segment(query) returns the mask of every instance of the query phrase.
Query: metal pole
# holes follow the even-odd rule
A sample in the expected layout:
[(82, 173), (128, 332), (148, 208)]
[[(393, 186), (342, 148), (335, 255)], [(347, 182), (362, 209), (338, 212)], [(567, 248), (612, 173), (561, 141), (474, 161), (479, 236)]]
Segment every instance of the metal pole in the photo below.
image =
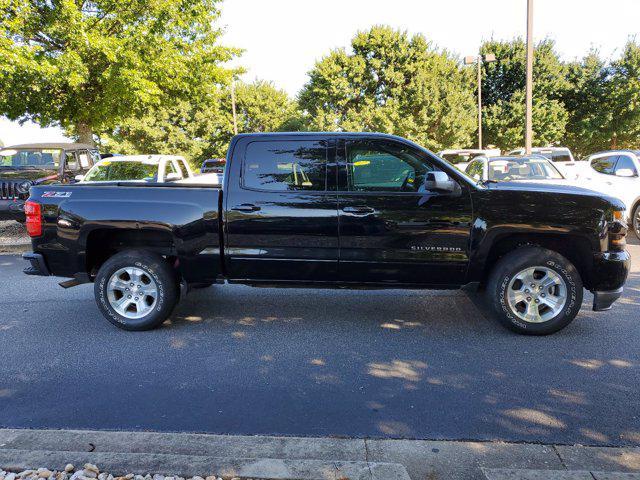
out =
[(481, 80), (481, 73), (482, 59), (482, 55), (479, 55), (477, 61), (477, 70), (478, 92), (478, 149), (482, 149), (482, 103)]
[(236, 135), (238, 134), (237, 119), (236, 110), (235, 89), (235, 80), (232, 80), (231, 87), (232, 110), (233, 118), (234, 134)]
[(527, 34), (526, 57), (526, 105), (525, 128), (525, 154), (531, 155), (533, 130), (532, 123), (532, 98), (533, 88), (532, 84), (533, 80), (533, 45), (532, 41), (533, 15), (533, 0), (527, 0)]

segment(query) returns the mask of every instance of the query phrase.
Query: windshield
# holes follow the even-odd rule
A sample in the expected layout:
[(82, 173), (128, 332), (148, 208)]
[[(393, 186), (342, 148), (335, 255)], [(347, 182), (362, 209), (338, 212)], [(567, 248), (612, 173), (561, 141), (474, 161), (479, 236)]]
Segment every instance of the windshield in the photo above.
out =
[(102, 161), (93, 167), (85, 176), (84, 181), (137, 181), (156, 182), (158, 173), (158, 164), (148, 164), (136, 161)]
[(562, 175), (547, 159), (519, 159), (517, 160), (498, 160), (489, 162), (488, 175), (488, 180), (501, 181), (534, 180), (543, 180), (564, 179)]
[(555, 162), (572, 162), (573, 160), (570, 153), (566, 151), (546, 151), (542, 150), (544, 151), (535, 152), (539, 155), (541, 155)]
[(25, 169), (56, 169), (59, 167), (62, 150), (58, 149), (19, 149), (5, 148), (0, 151), (0, 168)]
[(470, 153), (452, 153), (442, 154), (441, 157), (446, 160), (450, 163), (454, 165), (462, 163), (469, 162), (477, 157), (483, 156), (483, 153)]

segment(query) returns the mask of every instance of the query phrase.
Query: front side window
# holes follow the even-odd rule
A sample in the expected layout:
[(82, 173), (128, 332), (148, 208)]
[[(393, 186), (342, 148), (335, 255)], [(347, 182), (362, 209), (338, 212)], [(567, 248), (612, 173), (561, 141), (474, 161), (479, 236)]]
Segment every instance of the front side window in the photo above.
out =
[(327, 152), (326, 141), (284, 141), (257, 141), (249, 143), (247, 147), (243, 167), (242, 178), (244, 187), (249, 188), (272, 191), (324, 191), (326, 187)]
[(481, 180), (483, 175), (483, 167), (484, 161), (477, 160), (470, 163), (466, 171), (467, 174), (476, 180)]
[(78, 170), (78, 160), (75, 152), (66, 152), (65, 161), (65, 166), (66, 170)]
[(178, 161), (177, 159), (178, 166), (180, 169), (182, 176), (182, 178), (187, 178), (189, 177), (189, 173), (184, 160), (180, 159)]
[(614, 168), (617, 160), (617, 156), (604, 156), (592, 160), (591, 165), (593, 169), (600, 173), (612, 175), (614, 172)]
[(629, 156), (625, 155), (621, 155), (618, 159), (617, 163), (615, 167), (615, 172), (623, 170), (630, 170), (633, 174), (637, 176), (637, 171), (633, 161)]
[(347, 145), (347, 173), (349, 181), (349, 190), (363, 192), (420, 192), (424, 187), (427, 173), (435, 170), (434, 166), (427, 162), (419, 155), (403, 145), (388, 141), (372, 140), (351, 141)]

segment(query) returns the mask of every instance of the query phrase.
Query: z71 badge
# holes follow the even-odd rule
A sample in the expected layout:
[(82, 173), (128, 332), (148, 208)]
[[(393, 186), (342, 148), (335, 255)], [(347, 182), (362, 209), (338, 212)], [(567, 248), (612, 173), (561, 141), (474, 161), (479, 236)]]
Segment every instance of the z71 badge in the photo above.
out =
[(73, 192), (67, 191), (47, 191), (49, 192), (44, 192), (42, 195), (43, 198), (67, 198), (71, 196)]

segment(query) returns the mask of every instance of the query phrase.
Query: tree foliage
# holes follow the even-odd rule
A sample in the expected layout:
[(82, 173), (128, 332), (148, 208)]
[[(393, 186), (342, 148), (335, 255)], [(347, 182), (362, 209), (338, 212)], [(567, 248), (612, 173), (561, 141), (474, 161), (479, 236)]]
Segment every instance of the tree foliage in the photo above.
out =
[(43, 126), (59, 125), (86, 141), (92, 139), (92, 134), (108, 130), (134, 115), (144, 114), (149, 107), (160, 105), (169, 99), (205, 97), (212, 85), (228, 82), (232, 73), (220, 65), (236, 51), (216, 45), (220, 32), (213, 26), (218, 14), (215, 0), (126, 0), (0, 0), (0, 113), (13, 120), (32, 120)]
[[(482, 54), (493, 53), (496, 57), (496, 63), (483, 63), (483, 81), (482, 85), (484, 132), (485, 143), (497, 145), (505, 150), (520, 147), (524, 144), (525, 112), (526, 45), (520, 38), (512, 41), (488, 41), (483, 44), (481, 50)], [(562, 100), (563, 93), (570, 87), (566, 76), (566, 65), (562, 63), (554, 49), (554, 43), (550, 40), (544, 40), (535, 46), (533, 77), (533, 110), (532, 115), (534, 136), (533, 141), (535, 145), (559, 144), (564, 137), (569, 116)]]
[(382, 26), (376, 26), (367, 31), (358, 33), (351, 41), (352, 51), (335, 50), (318, 62), (309, 74), (310, 79), (299, 94), (299, 103), (307, 116), (308, 128), (315, 130), (376, 131), (396, 134), (412, 139), (431, 149), (439, 149), (444, 147), (467, 146), (471, 141), (475, 128), (475, 106), (473, 94), (469, 87), (469, 79), (459, 66), (459, 62), (447, 53), (438, 51), (420, 34), (409, 37), (406, 33)]
[[(184, 100), (158, 105), (143, 115), (126, 119), (116, 128), (104, 137), (106, 150), (123, 153), (156, 153), (179, 154), (190, 160), (193, 166), (199, 166), (204, 159), (224, 156), (229, 142), (234, 133), (230, 88), (227, 86), (210, 92), (206, 100), (201, 102), (191, 102)], [(295, 102), (290, 99), (285, 92), (276, 88), (270, 82), (256, 81), (250, 84), (238, 83), (235, 90), (238, 125), (238, 133), (278, 131), (299, 129), (300, 121)]]

